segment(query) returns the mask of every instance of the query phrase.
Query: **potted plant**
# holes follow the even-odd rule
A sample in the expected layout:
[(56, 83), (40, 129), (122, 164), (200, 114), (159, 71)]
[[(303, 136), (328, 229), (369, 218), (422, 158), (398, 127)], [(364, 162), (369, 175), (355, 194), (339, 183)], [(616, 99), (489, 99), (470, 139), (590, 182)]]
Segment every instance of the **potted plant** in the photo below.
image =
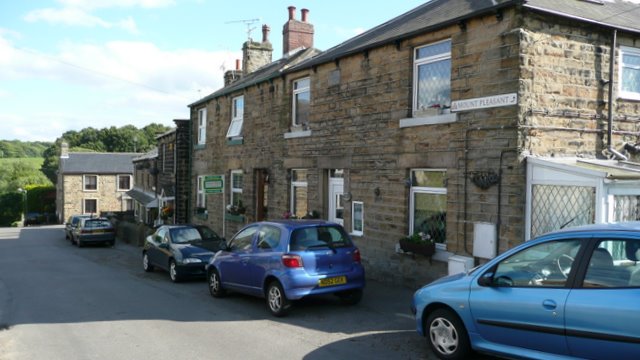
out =
[(246, 209), (243, 205), (243, 204), (241, 200), (239, 200), (237, 205), (228, 204), (226, 208), (228, 213), (232, 215), (243, 215), (246, 211)]
[(416, 254), (420, 254), (425, 256), (430, 257), (435, 253), (435, 242), (433, 238), (428, 234), (423, 232), (416, 232), (399, 240), (401, 249), (405, 252), (410, 252)]

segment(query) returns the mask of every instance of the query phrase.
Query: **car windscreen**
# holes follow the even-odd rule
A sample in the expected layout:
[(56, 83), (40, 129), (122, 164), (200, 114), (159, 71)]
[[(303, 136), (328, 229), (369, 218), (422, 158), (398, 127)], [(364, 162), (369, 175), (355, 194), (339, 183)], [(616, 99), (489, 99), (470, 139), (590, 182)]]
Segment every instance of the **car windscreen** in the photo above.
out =
[(209, 228), (205, 226), (198, 226), (198, 229), (204, 241), (218, 241), (221, 239), (220, 238), (214, 231)]
[(313, 249), (347, 247), (352, 246), (352, 242), (344, 230), (336, 226), (317, 226), (313, 227), (308, 227), (297, 229), (292, 232), (290, 243), (290, 251), (299, 251)]
[(195, 241), (201, 241), (202, 239), (199, 232), (195, 228), (187, 227), (183, 227), (179, 228), (175, 228), (170, 230), (171, 238), (173, 243), (187, 243)]

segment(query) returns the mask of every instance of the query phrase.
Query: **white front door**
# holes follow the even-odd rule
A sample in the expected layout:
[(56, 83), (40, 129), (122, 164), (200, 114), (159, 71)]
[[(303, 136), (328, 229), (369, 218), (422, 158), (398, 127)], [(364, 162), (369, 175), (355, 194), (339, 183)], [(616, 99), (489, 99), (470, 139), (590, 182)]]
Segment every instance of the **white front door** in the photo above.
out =
[(344, 186), (344, 178), (330, 178), (329, 181), (329, 221), (332, 221), (344, 226), (344, 202), (343, 198)]

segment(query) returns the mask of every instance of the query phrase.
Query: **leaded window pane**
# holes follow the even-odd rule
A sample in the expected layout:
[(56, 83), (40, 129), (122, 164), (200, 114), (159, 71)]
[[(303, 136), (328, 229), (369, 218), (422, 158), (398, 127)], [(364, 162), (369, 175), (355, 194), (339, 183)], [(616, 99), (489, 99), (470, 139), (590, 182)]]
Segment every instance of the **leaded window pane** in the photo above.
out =
[(451, 67), (451, 59), (446, 59), (418, 66), (417, 103), (417, 110), (424, 110), (435, 107), (440, 108), (450, 106), (450, 89)]

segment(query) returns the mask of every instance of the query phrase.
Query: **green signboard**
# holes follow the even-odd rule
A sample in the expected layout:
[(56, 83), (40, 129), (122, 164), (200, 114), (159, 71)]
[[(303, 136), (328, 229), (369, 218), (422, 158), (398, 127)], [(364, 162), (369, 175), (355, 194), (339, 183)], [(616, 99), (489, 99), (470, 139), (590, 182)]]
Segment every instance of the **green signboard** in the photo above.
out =
[(220, 175), (211, 175), (209, 176), (205, 176), (204, 181), (204, 186), (205, 193), (209, 194), (218, 193), (223, 193), (224, 189), (224, 176)]

